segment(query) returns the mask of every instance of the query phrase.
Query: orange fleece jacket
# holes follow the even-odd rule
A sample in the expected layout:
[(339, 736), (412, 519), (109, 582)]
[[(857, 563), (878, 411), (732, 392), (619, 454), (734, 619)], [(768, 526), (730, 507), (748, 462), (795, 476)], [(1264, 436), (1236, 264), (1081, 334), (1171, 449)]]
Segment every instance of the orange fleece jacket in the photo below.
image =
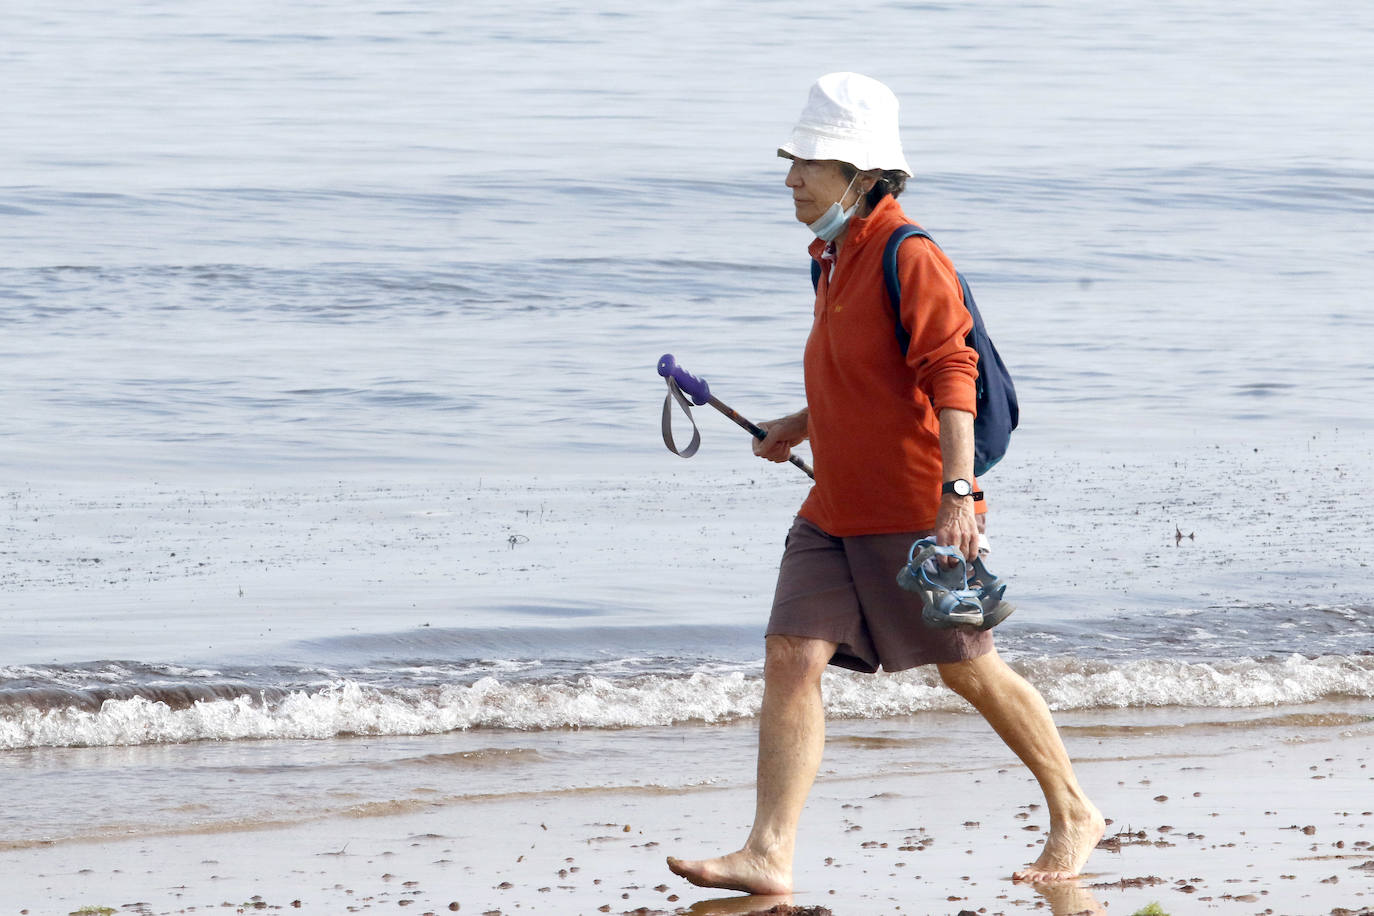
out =
[(964, 343), (973, 321), (963, 303), (954, 267), (936, 245), (920, 237), (903, 242), (898, 256), (902, 322), (912, 338), (904, 361), (896, 338), (894, 317), (883, 280), (882, 255), (891, 231), (909, 221), (895, 199), (886, 196), (867, 217), (853, 221), (835, 262), (823, 257), (828, 244), (817, 239), (810, 247), (811, 256), (821, 262), (813, 324), (805, 349), (804, 369), (815, 484), (798, 513), (834, 537), (934, 529), (943, 478), (938, 411), (948, 407), (976, 413), (977, 352)]

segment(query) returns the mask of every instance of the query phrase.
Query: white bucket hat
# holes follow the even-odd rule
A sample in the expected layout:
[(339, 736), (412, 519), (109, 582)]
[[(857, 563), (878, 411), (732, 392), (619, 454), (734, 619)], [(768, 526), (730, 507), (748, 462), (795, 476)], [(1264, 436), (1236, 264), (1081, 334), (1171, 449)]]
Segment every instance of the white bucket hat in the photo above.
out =
[(912, 173), (902, 151), (898, 125), (898, 99), (888, 87), (875, 79), (856, 73), (838, 72), (823, 76), (811, 87), (808, 101), (790, 138), (778, 151), (780, 157), (814, 160), (838, 160), (848, 163), (861, 171), (876, 169), (901, 171), (910, 177)]

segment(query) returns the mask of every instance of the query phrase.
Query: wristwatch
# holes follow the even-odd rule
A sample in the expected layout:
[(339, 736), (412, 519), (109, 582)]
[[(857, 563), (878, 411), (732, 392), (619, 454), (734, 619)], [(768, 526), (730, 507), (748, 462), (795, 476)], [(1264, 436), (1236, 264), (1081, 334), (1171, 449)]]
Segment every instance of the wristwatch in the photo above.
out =
[(982, 500), (984, 494), (980, 491), (975, 491), (970, 481), (962, 477), (943, 483), (941, 490), (941, 494), (950, 494), (962, 497), (972, 496), (975, 501)]

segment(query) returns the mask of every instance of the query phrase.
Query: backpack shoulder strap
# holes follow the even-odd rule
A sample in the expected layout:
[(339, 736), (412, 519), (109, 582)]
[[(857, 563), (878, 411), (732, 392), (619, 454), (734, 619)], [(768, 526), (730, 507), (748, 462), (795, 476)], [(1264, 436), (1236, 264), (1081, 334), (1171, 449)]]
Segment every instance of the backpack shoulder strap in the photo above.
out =
[(811, 279), (814, 291), (818, 290), (819, 281), (821, 273), (821, 263), (812, 257), (810, 265), (811, 271)]
[(901, 321), (901, 292), (898, 271), (897, 253), (901, 243), (908, 238), (917, 236), (934, 241), (927, 231), (914, 224), (906, 224), (893, 230), (886, 244), (883, 256), (884, 281), (895, 320), (895, 333), (900, 347), (900, 351), (904, 357), (909, 347), (910, 335)]

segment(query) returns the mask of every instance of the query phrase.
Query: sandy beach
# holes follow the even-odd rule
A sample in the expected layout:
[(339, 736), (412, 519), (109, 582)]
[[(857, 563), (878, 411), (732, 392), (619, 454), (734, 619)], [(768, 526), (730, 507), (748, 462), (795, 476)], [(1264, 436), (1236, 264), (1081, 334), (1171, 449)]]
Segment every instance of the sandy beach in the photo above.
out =
[[(744, 783), (679, 790), (637, 788), (513, 793), (452, 803), (417, 790), (413, 802), (361, 805), (349, 815), (275, 826), (11, 849), (0, 854), (0, 914), (66, 914), (90, 908), (145, 914), (282, 910), (324, 914), (405, 909), (411, 913), (551, 913), (744, 914), (788, 904), (802, 913), (865, 914), (1132, 914), (1153, 904), (1172, 915), (1208, 912), (1300, 916), (1374, 912), (1374, 773), (1365, 762), (1372, 743), (1367, 717), (1349, 715), (1310, 725), (1327, 733), (1284, 741), (1281, 728), (1246, 730), (1242, 743), (1193, 733), (1149, 742), (1074, 728), (1080, 774), (1113, 823), (1080, 882), (1053, 888), (1012, 883), (1011, 869), (1033, 858), (1047, 823), (1028, 775), (1009, 759), (968, 767), (899, 765), (879, 778), (846, 778), (825, 765), (803, 820), (794, 894), (786, 898), (743, 897), (695, 889), (666, 871), (665, 854), (700, 855), (723, 851), (744, 837), (752, 811), (752, 792)], [(828, 752), (837, 758), (862, 746), (863, 723), (845, 723)], [(748, 723), (729, 727), (731, 740), (748, 741)]]

